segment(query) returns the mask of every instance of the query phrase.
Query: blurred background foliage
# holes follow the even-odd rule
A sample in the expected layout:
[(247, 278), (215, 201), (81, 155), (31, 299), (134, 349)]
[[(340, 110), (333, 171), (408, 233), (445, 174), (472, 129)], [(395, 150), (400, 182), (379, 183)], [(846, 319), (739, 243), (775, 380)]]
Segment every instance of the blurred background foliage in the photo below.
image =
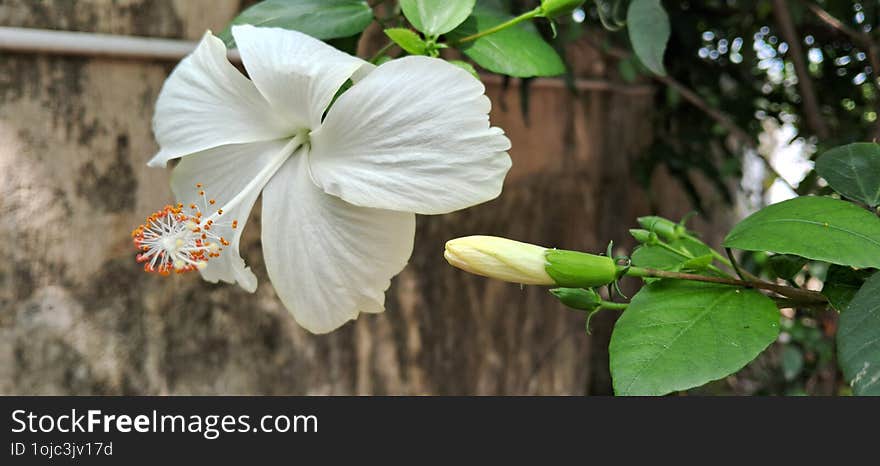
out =
[[(725, 200), (744, 214), (770, 203), (805, 194), (831, 192), (812, 168), (814, 158), (829, 148), (853, 142), (876, 140), (880, 134), (880, 79), (880, 34), (876, 33), (880, 3), (836, 0), (740, 0), (662, 1), (669, 16), (671, 33), (664, 60), (666, 76), (653, 73), (633, 54), (625, 19), (629, 0), (596, 0), (587, 2), (568, 17), (559, 19), (555, 32), (547, 22), (538, 22), (539, 31), (560, 50), (585, 37), (616, 62), (619, 78), (630, 83), (653, 81), (661, 87), (655, 95), (654, 142), (636, 163), (637, 177), (650, 192), (651, 175), (661, 165), (679, 181), (703, 217), (713, 216), (704, 208), (693, 172), (706, 176)], [(784, 394), (847, 394), (849, 389), (837, 373), (833, 340), (838, 315), (833, 310), (820, 315), (783, 309), (783, 332), (779, 344), (734, 376), (692, 391), (698, 393)], [(787, 257), (746, 254), (743, 265), (757, 274), (798, 286), (820, 287), (829, 274), (843, 272), (805, 261), (786, 262)], [(511, 0), (503, 3), (515, 14), (535, 7), (535, 1)]]

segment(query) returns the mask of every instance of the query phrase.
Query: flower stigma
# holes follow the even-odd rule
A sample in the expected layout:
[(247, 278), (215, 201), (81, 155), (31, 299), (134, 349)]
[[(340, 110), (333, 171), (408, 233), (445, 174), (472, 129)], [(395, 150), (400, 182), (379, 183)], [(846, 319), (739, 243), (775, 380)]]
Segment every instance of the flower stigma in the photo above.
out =
[(202, 199), (202, 206), (193, 203), (186, 207), (181, 203), (174, 205), (167, 205), (162, 209), (148, 216), (143, 224), (134, 229), (131, 234), (135, 246), (140, 252), (136, 257), (137, 262), (144, 263), (144, 270), (149, 273), (157, 273), (165, 277), (173, 272), (179, 274), (204, 269), (210, 259), (219, 257), (224, 248), (230, 245), (229, 241), (218, 232), (235, 230), (238, 226), (237, 220), (217, 221), (223, 214), (223, 209), (218, 209), (209, 215), (204, 214), (213, 210), (216, 200), (207, 198), (201, 183), (195, 186)]

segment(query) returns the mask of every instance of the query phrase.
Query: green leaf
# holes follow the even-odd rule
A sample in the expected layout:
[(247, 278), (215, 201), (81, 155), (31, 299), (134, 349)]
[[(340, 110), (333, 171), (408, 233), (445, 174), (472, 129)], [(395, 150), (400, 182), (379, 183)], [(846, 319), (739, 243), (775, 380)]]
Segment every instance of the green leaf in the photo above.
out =
[(699, 386), (735, 372), (752, 360), (777, 338), (779, 331), (779, 314), (773, 300), (756, 291), (716, 284), (671, 280), (664, 280), (645, 286), (636, 295), (615, 325), (609, 349), (611, 371), (615, 393), (619, 395), (660, 395)]
[(835, 265), (831, 265), (828, 269), (822, 290), (822, 294), (826, 297), (835, 309), (842, 311), (847, 307), (870, 274), (867, 270), (856, 270), (849, 267)]
[(867, 211), (849, 202), (826, 197), (806, 196), (796, 198), (766, 207), (748, 217), (735, 226), (723, 241), (725, 247), (754, 251), (765, 251), (798, 255), (805, 258), (856, 267), (880, 268), (880, 219)]
[(680, 252), (671, 251), (659, 245), (646, 244), (639, 247), (633, 252), (631, 259), (634, 266), (661, 270), (676, 271), (682, 270), (687, 262), (697, 259), (696, 265), (707, 256), (711, 258), (711, 251), (709, 247), (698, 241), (688, 238), (681, 238), (667, 243), (671, 248)]
[(412, 30), (404, 28), (390, 28), (383, 31), (389, 38), (409, 54), (416, 55), (421, 55), (425, 54), (428, 45)]
[(768, 260), (768, 264), (773, 272), (778, 278), (789, 279), (793, 278), (801, 271), (808, 261), (807, 259), (799, 256), (788, 254), (779, 254), (771, 256)]
[(352, 36), (334, 39), (329, 39), (325, 40), (326, 43), (339, 50), (350, 54), (351, 55), (356, 55), (358, 46), (362, 35), (361, 33)]
[(837, 337), (838, 341), (838, 357), (845, 377), (852, 387), (854, 395), (880, 395), (880, 273), (876, 273), (865, 283), (841, 315)]
[(873, 143), (854, 143), (829, 150), (819, 157), (816, 163), (816, 170), (829, 184), (835, 191), (846, 197), (863, 202), (873, 208), (880, 205), (880, 145)]
[(469, 63), (464, 61), (458, 60), (450, 60), (449, 63), (459, 67), (463, 69), (468, 72), (476, 78), (479, 79), (479, 75), (475, 68)]
[(647, 68), (657, 75), (665, 75), (666, 73), (663, 63), (663, 58), (670, 35), (670, 24), (668, 15), (662, 6), (660, 0), (633, 0), (629, 6), (627, 14), (627, 27), (631, 44), (636, 55)]
[(467, 19), (474, 8), (475, 0), (400, 0), (399, 4), (406, 18), (415, 28), (429, 36), (438, 36), (454, 29)]
[(299, 31), (321, 40), (340, 38), (353, 36), (363, 31), (373, 20), (372, 10), (366, 0), (265, 0), (246, 9), (233, 20), (227, 28), (218, 35), (230, 48), (235, 46), (231, 31), (232, 25), (245, 24), (267, 27), (277, 27)]
[(453, 42), (507, 21), (513, 17), (506, 14), (487, 7), (477, 6), (470, 17), (457, 28), (447, 35), (453, 45), (478, 64), (489, 71), (516, 77), (554, 76), (565, 73), (565, 66), (556, 51), (546, 42), (541, 37), (532, 24), (524, 22), (478, 39), (459, 44)]

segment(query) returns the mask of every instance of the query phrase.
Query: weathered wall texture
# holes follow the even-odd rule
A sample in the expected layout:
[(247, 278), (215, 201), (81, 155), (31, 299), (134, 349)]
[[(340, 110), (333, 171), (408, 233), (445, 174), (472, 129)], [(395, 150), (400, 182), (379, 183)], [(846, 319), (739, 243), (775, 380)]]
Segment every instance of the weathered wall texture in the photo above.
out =
[[(593, 337), (584, 334), (582, 316), (556, 305), (543, 290), (475, 278), (448, 267), (442, 257), (443, 243), (451, 237), (478, 233), (503, 235), (547, 245), (601, 251), (609, 238), (623, 242), (631, 218), (648, 210), (643, 196), (631, 178), (630, 160), (649, 142), (651, 91), (641, 87), (585, 91), (577, 98), (553, 83), (536, 83), (532, 93), (530, 126), (521, 119), (517, 90), (490, 83), (494, 123), (507, 129), (514, 143), (514, 169), (500, 199), (467, 211), (440, 217), (420, 217), (414, 257), (388, 293), (386, 314), (365, 316), (328, 336), (311, 336), (297, 326), (276, 299), (264, 272), (259, 243), (259, 220), (249, 222), (242, 251), (262, 282), (254, 296), (234, 287), (204, 283), (195, 275), (167, 278), (145, 275), (135, 261), (128, 233), (147, 214), (171, 200), (167, 172), (144, 166), (156, 149), (150, 130), (152, 106), (171, 63), (0, 53), (0, 356), (0, 394), (576, 394), (608, 392), (606, 346), (612, 315), (597, 319)], [(238, 1), (197, 0), (4, 0), (0, 6), (0, 25), (6, 25), (197, 39), (207, 27), (219, 31), (238, 9)], [(601, 76), (606, 73), (595, 53), (584, 47), (572, 58), (591, 65), (577, 72), (584, 76)]]

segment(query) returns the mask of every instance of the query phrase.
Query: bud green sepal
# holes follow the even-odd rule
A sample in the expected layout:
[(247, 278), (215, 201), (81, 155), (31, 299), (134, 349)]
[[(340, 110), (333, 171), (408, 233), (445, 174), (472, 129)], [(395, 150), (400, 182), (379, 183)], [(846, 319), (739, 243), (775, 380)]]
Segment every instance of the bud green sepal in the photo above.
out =
[(574, 251), (550, 249), (545, 252), (547, 263), (545, 269), (548, 275), (560, 286), (570, 288), (591, 288), (606, 285), (615, 281), (617, 277), (617, 268), (614, 260), (606, 256), (600, 256)]
[(581, 6), (585, 3), (585, 0), (541, 0), (541, 15), (547, 18), (554, 18), (572, 13), (577, 8)]
[(586, 311), (592, 311), (597, 309), (601, 306), (603, 301), (601, 297), (593, 289), (571, 288), (554, 288), (549, 292), (559, 299), (566, 306), (574, 309)]
[(641, 229), (629, 229), (630, 235), (640, 243), (647, 244), (657, 244), (657, 237), (656, 233), (647, 230)]
[(687, 230), (683, 225), (661, 217), (655, 216), (646, 216), (637, 218), (638, 222), (643, 228), (655, 233), (665, 241), (674, 241), (688, 234)]

